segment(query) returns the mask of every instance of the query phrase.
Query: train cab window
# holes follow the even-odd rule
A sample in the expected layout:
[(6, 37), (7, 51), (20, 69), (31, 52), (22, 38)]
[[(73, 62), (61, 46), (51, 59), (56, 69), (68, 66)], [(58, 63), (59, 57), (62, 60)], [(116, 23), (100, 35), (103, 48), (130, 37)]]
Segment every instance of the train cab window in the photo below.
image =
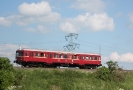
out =
[(28, 56), (28, 52), (27, 53), (26, 51), (25, 56)]
[(44, 57), (44, 53), (41, 53), (40, 56), (43, 57)]
[(64, 58), (68, 58), (67, 53), (66, 55), (65, 53)]
[(90, 57), (86, 56), (86, 60), (90, 59), (88, 58)]
[(19, 52), (16, 52), (16, 56), (19, 56)]
[(61, 54), (59, 54), (59, 58), (63, 58), (63, 55)]
[(57, 54), (54, 54), (54, 58), (57, 58)]
[(16, 56), (23, 56), (25, 54), (22, 52), (16, 52)]

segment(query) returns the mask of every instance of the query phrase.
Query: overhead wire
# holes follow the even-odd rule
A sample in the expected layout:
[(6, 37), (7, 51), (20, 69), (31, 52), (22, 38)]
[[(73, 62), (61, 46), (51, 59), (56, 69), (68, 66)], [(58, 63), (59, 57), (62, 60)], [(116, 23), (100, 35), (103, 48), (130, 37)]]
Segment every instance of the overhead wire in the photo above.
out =
[[(117, 51), (115, 50), (122, 52), (126, 52), (124, 51), (128, 52), (126, 51), (131, 52), (133, 52), (132, 50), (128, 50), (117, 48), (108, 46), (95, 43), (87, 42), (89, 41), (78, 40), (78, 41), (87, 43), (99, 46), (102, 48), (102, 50), (106, 50), (111, 49), (110, 51), (115, 51), (113, 50)], [(103, 49), (104, 48), (109, 48), (107, 49)]]

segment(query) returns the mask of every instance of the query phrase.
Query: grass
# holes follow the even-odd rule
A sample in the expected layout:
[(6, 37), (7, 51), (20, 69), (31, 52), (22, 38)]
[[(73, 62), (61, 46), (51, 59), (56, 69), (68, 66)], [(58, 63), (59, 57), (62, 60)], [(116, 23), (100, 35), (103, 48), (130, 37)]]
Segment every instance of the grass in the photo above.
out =
[(74, 70), (70, 70), (66, 69), (62, 71), (58, 69), (46, 70), (48, 69), (16, 69), (23, 72), (24, 76), (21, 82), (21, 86), (22, 86), (21, 90), (132, 90), (133, 88), (132, 81), (133, 83), (133, 73), (127, 73), (126, 81), (118, 83), (109, 81), (106, 81), (100, 80), (94, 77), (93, 73), (76, 71)]

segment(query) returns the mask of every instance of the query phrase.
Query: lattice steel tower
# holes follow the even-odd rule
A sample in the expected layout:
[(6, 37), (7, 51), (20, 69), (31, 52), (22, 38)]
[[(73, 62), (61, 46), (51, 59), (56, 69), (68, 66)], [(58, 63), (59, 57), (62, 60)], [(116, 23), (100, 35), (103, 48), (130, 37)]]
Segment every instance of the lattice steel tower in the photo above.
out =
[(73, 36), (76, 40), (78, 38), (78, 34), (72, 33), (71, 33), (66, 36), (65, 37), (66, 41), (70, 40), (68, 41), (70, 42), (66, 45), (64, 47), (65, 51), (67, 49), (70, 51), (72, 51), (76, 49), (77, 48), (79, 48), (80, 44), (76, 43), (73, 42)]

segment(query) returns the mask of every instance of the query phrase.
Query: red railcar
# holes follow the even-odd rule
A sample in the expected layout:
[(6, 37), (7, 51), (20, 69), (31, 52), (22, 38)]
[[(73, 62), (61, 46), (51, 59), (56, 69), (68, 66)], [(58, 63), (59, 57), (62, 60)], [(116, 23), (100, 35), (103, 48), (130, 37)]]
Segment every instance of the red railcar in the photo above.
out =
[(35, 66), (46, 66), (50, 67), (65, 66), (75, 67), (86, 68), (94, 68), (98, 67), (102, 65), (101, 62), (101, 56), (98, 54), (82, 53), (71, 52), (61, 51), (53, 51), (47, 50), (31, 49), (20, 49), (16, 51), (16, 58), (15, 63), (19, 64), (25, 67), (28, 66), (30, 67)]

